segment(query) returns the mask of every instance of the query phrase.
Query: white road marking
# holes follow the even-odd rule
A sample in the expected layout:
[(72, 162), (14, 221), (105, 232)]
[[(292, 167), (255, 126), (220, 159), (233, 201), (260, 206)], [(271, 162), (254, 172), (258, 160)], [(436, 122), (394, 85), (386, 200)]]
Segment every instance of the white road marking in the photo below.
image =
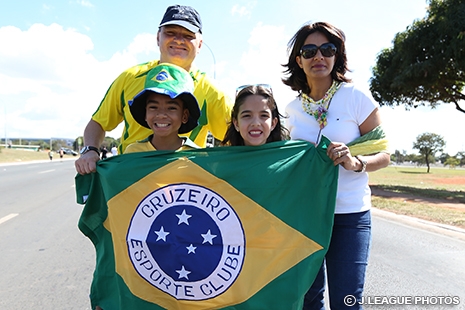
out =
[(1, 224), (19, 215), (20, 214), (15, 213), (11, 213), (13, 214), (10, 214), (2, 218), (0, 218), (0, 224)]
[(46, 173), (55, 171), (55, 169), (51, 169), (53, 170), (49, 170), (38, 172), (41, 173)]

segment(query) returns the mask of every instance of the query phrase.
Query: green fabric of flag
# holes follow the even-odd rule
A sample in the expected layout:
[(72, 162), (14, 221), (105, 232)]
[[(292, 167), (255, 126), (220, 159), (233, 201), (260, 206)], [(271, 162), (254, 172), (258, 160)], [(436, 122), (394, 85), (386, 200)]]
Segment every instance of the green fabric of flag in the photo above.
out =
[(329, 140), (324, 137), (318, 146), (302, 141), (286, 141), (270, 143), (256, 147), (223, 147), (173, 152), (163, 151), (123, 154), (98, 162), (96, 173), (76, 177), (77, 203), (85, 204), (78, 225), (80, 231), (91, 240), (96, 250), (96, 264), (90, 294), (92, 308), (98, 305), (105, 310), (130, 309), (301, 309), (304, 295), (311, 285), (322, 263), (330, 241), (334, 214), (338, 169), (326, 155)]

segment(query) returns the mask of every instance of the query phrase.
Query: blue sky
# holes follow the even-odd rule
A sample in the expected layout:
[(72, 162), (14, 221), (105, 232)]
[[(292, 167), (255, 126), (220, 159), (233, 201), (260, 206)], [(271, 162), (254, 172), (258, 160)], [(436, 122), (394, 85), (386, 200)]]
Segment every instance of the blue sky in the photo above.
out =
[[(281, 83), (283, 65), (287, 58), (287, 43), (303, 23), (310, 21), (329, 21), (346, 33), (349, 65), (354, 82), (367, 89), (372, 67), (379, 51), (390, 46), (395, 34), (402, 31), (416, 19), (425, 17), (427, 0), (393, 0), (389, 1), (357, 0), (332, 0), (331, 6), (323, 5), (323, 1), (305, 0), (270, 1), (189, 1), (177, 2), (161, 0), (101, 1), (50, 0), (36, 1), (1, 1), (0, 11), (0, 137), (26, 138), (30, 137), (47, 139), (53, 137), (74, 138), (82, 134), (86, 124), (102, 99), (108, 87), (121, 71), (135, 64), (158, 58), (156, 39), (157, 28), (167, 6), (178, 3), (194, 6), (202, 16), (205, 45), (196, 60), (196, 65), (216, 79), (218, 84), (232, 97), (237, 86), (249, 83), (270, 83), (281, 110), (297, 95)], [(462, 137), (465, 115), (455, 110), (452, 105), (442, 105), (438, 109), (420, 108), (406, 112), (404, 108), (381, 108), (385, 125), (391, 140), (391, 150), (412, 152), (412, 145), (418, 135), (427, 132), (441, 134), (446, 141), (446, 151), (452, 155), (465, 149), (465, 144)], [(108, 134), (118, 139), (121, 132), (120, 127)]]

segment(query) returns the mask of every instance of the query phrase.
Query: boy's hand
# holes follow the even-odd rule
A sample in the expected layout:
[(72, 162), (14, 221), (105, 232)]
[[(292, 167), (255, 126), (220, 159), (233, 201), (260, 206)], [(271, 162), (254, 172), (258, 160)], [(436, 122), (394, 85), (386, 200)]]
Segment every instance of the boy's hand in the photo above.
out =
[(82, 175), (92, 173), (96, 171), (96, 164), (100, 159), (99, 155), (95, 152), (94, 151), (90, 151), (80, 156), (80, 158), (75, 161), (75, 167), (77, 172)]

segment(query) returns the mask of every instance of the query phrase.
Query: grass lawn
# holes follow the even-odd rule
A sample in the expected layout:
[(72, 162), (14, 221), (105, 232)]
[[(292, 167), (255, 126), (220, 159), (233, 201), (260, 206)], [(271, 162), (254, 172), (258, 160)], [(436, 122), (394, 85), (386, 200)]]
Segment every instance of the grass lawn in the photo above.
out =
[(465, 169), (451, 169), (439, 167), (432, 167), (430, 173), (426, 173), (426, 167), (416, 167), (390, 166), (378, 171), (369, 173), (370, 181), (370, 186), (374, 189), (381, 189), (385, 191), (393, 193), (400, 197), (406, 197), (399, 199), (394, 199), (387, 197), (373, 196), (373, 206), (377, 208), (392, 212), (411, 216), (444, 224), (465, 228)]
[[(0, 163), (8, 163), (13, 162), (15, 163), (20, 162), (40, 160), (49, 160), (48, 151), (38, 151), (24, 150), (4, 148), (0, 148)], [(60, 158), (58, 153), (54, 152), (53, 157), (55, 159)], [(69, 155), (64, 155), (64, 158), (69, 158), (75, 156)]]

